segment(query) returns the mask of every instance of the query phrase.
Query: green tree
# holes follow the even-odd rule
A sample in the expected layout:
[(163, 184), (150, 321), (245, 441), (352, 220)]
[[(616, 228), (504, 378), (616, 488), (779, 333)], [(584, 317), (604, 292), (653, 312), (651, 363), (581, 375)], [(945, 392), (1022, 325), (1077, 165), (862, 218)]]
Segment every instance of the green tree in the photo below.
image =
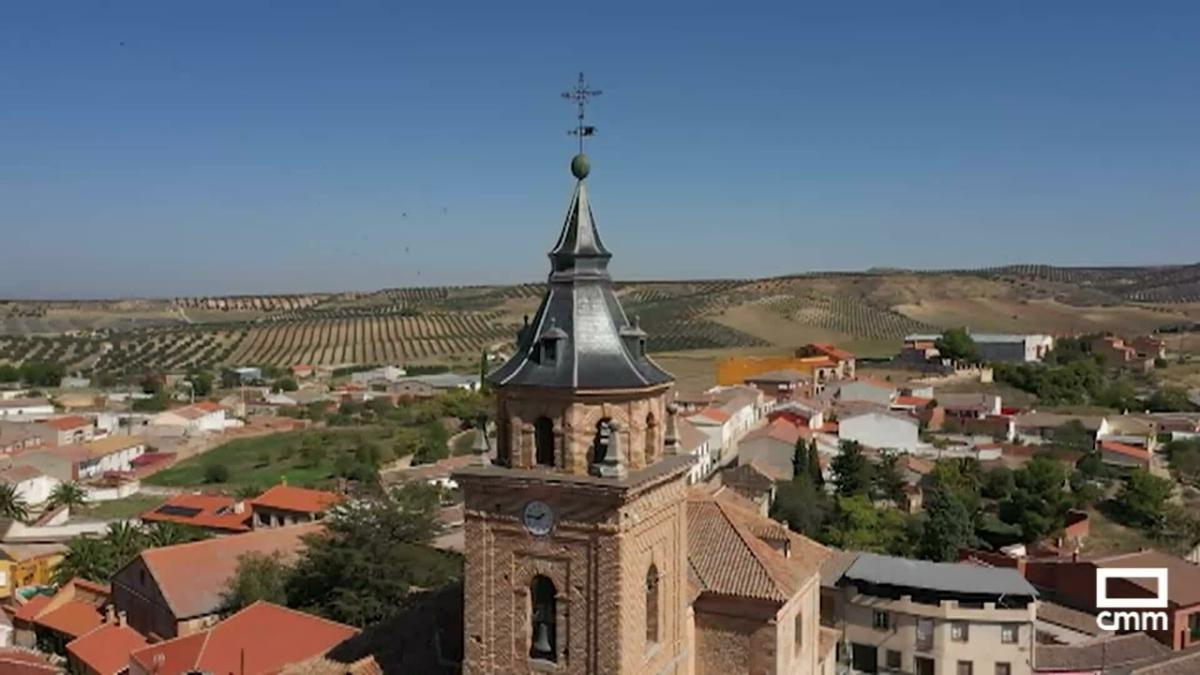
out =
[(954, 496), (961, 501), (970, 513), (974, 514), (980, 512), (981, 476), (978, 462), (973, 458), (951, 458), (936, 461), (927, 479), (931, 491), (943, 491)]
[(794, 444), (792, 461), (793, 477), (804, 475), (808, 472), (809, 462), (809, 443), (802, 437), (798, 437)]
[(272, 388), (274, 391), (281, 392), (288, 392), (297, 391), (299, 387), (296, 381), (291, 378), (281, 378), (274, 381)]
[(205, 465), (203, 479), (205, 483), (223, 483), (228, 482), (230, 475), (230, 470), (225, 464), (217, 463)]
[(147, 543), (144, 533), (135, 525), (128, 522), (114, 522), (109, 525), (104, 537), (105, 544), (109, 547), (114, 564), (114, 572), (135, 558), (146, 547)]
[(1014, 488), (1011, 496), (1000, 505), (999, 514), (1002, 521), (1017, 526), (1021, 529), (1023, 541), (1030, 543), (1038, 540), (1064, 526), (1066, 513), (1072, 504), (1071, 496), (1064, 488), (1067, 483), (1066, 469), (1057, 461), (1047, 456), (1037, 455), (1026, 465), (1014, 472)]
[(834, 476), (834, 481), (837, 494), (842, 497), (847, 497), (868, 494), (872, 483), (872, 464), (863, 452), (861, 445), (854, 441), (841, 441), (839, 448), (839, 453), (833, 460), (831, 466)]
[(1163, 526), (1166, 516), (1167, 504), (1174, 488), (1171, 481), (1153, 475), (1141, 468), (1130, 473), (1129, 478), (1115, 499), (1116, 511), (1125, 522), (1149, 531), (1153, 531)]
[(925, 503), (927, 518), (919, 544), (919, 554), (922, 558), (935, 561), (956, 561), (958, 552), (962, 548), (976, 545), (975, 528), (972, 514), (957, 495), (952, 492), (941, 490), (933, 490)]
[(1179, 481), (1194, 485), (1200, 482), (1200, 439), (1189, 439), (1169, 442), (1165, 447), (1170, 467)]
[(890, 500), (897, 505), (903, 504), (905, 500), (905, 489), (907, 484), (899, 467), (899, 455), (891, 451), (883, 451), (873, 470), (872, 481), (872, 496), (876, 499)]
[(815, 439), (810, 442), (808, 457), (809, 462), (807, 471), (812, 484), (817, 488), (823, 491), (825, 480), (820, 464), (820, 456), (817, 442)]
[(1072, 419), (1054, 429), (1051, 434), (1050, 440), (1055, 446), (1086, 453), (1093, 450), (1095, 443), (1094, 436), (1079, 419)]
[(827, 495), (815, 486), (806, 474), (801, 474), (788, 481), (777, 482), (775, 499), (771, 506), (771, 517), (776, 520), (787, 523), (790, 529), (813, 538), (819, 538), (830, 506)]
[(209, 372), (195, 371), (189, 375), (188, 380), (192, 385), (192, 393), (198, 398), (208, 397), (212, 393), (213, 387), (213, 377)]
[(116, 570), (112, 549), (105, 540), (92, 537), (77, 537), (68, 541), (63, 558), (55, 568), (52, 578), (54, 584), (61, 585), (77, 577), (99, 583), (107, 584)]
[(281, 605), (287, 605), (287, 585), (291, 570), (279, 553), (269, 554), (251, 552), (239, 556), (235, 573), (228, 581), (222, 596), (226, 611), (231, 612), (239, 610), (259, 601), (263, 601)]
[(10, 519), (16, 521), (24, 521), (28, 518), (29, 512), (28, 504), (25, 499), (17, 490), (15, 485), (10, 483), (0, 483), (0, 518)]
[(211, 534), (204, 529), (194, 526), (168, 522), (159, 522), (151, 525), (144, 530), (146, 548), (153, 548), (176, 545), (210, 538)]
[(864, 494), (847, 497), (836, 497), (831, 515), (826, 524), (823, 542), (843, 549), (867, 551), (896, 555), (907, 555), (911, 549), (908, 537), (909, 529), (906, 516), (896, 509), (877, 509)]
[(406, 484), (382, 497), (356, 503), (355, 508), (337, 510), (325, 519), (326, 529), (323, 535), (310, 537), (286, 584), (289, 605), (308, 609), (328, 618), (357, 626), (375, 623), (401, 612), (413, 590), (437, 588), (459, 577), (462, 560), (427, 546), (440, 529), (437, 519), (439, 496), (437, 489), (416, 482)]
[(14, 383), (20, 381), (20, 372), (15, 366), (8, 364), (0, 364), (0, 383)]
[(1152, 412), (1169, 412), (1192, 411), (1194, 407), (1189, 400), (1187, 391), (1183, 388), (1172, 386), (1164, 386), (1156, 390), (1145, 403)]
[(953, 328), (945, 331), (935, 343), (935, 347), (941, 356), (956, 361), (966, 361), (973, 362), (979, 360), (978, 346), (965, 328)]
[(980, 488), (982, 496), (992, 500), (1001, 501), (1008, 498), (1015, 488), (1015, 482), (1012, 470), (1002, 464), (984, 472)]
[(54, 487), (50, 494), (48, 503), (51, 508), (63, 507), (64, 506), (70, 509), (75, 509), (86, 504), (86, 490), (77, 482), (72, 481), (70, 482), (60, 483)]

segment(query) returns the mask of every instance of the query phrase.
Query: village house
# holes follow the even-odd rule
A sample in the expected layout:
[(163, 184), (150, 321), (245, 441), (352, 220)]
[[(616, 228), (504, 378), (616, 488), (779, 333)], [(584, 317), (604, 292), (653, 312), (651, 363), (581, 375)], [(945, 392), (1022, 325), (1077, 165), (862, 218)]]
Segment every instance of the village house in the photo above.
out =
[(239, 556), (251, 553), (268, 555), (279, 554), (286, 560), (292, 560), (303, 546), (303, 537), (320, 532), (319, 523), (270, 529), (146, 550), (116, 573), (112, 581), (112, 601), (117, 611), (125, 613), (130, 627), (151, 639), (166, 639), (194, 634), (215, 625), (226, 606), (225, 593), (228, 581), (236, 571)]
[(36, 467), (25, 464), (14, 464), (0, 469), (0, 483), (7, 484), (13, 486), (15, 493), (30, 506), (38, 506), (48, 500), (54, 488), (62, 482), (54, 477), (43, 473)]
[(865, 402), (887, 407), (891, 406), (898, 394), (894, 386), (890, 383), (873, 379), (861, 377), (855, 380), (842, 381), (830, 386), (826, 391), (827, 396), (836, 402)]
[(800, 427), (783, 418), (778, 418), (748, 434), (739, 442), (738, 464), (752, 464), (775, 480), (791, 480), (794, 474), (793, 461), (797, 441), (802, 438), (806, 440), (812, 437), (812, 431), (806, 427)]
[(857, 672), (904, 672), (919, 675), (967, 674), (1028, 675), (1032, 672), (1036, 610), (1038, 593), (1028, 581), (1011, 569), (991, 569), (964, 564), (927, 562), (868, 553), (846, 553), (830, 559), (830, 566), (844, 567), (844, 571), (826, 570), (823, 574), (826, 587), (822, 617), (830, 625), (841, 630), (850, 666)]
[[(986, 362), (1030, 363), (1041, 362), (1054, 346), (1054, 340), (1052, 336), (1040, 334), (1007, 334), (971, 333), (970, 335), (976, 346), (981, 361)], [(939, 333), (931, 334), (914, 334), (906, 336), (904, 340), (904, 349), (937, 353), (935, 344), (943, 335)]]
[(42, 449), (26, 452), (17, 459), (16, 463), (35, 467), (42, 472), (62, 482), (91, 479), (110, 472), (130, 472), (133, 467), (133, 460), (145, 453), (147, 445), (143, 438), (136, 436), (111, 436), (104, 439), (81, 444)]
[(716, 466), (717, 455), (711, 448), (711, 441), (709, 437), (698, 429), (686, 418), (681, 417), (676, 420), (678, 446), (682, 454), (687, 454), (695, 458), (689, 474), (689, 484), (695, 484), (707, 480), (712, 474)]
[(304, 406), (330, 400), (330, 393), (322, 386), (308, 386), (292, 391), (271, 392), (264, 397), (264, 401), (269, 404), (294, 407)]
[(53, 416), (56, 412), (52, 403), (47, 398), (15, 398), (11, 399), (0, 399), (0, 419), (17, 422), (28, 421), (35, 421)]
[(55, 594), (44, 601), (26, 603), (14, 615), (15, 642), (20, 646), (46, 648), (53, 653), (64, 654), (66, 645), (73, 640), (91, 631), (102, 623), (104, 616), (101, 609), (110, 599), (110, 587), (76, 578), (59, 588)]
[[(1080, 643), (1062, 644), (1038, 644), (1035, 653), (1034, 673), (1040, 675), (1108, 675), (1112, 673), (1123, 675), (1135, 675), (1141, 672), (1156, 673), (1166, 675), (1198, 672), (1197, 670), (1185, 669), (1164, 672), (1155, 668), (1160, 659), (1176, 656), (1170, 649), (1143, 633), (1133, 633), (1125, 635), (1107, 636)], [(1142, 671), (1140, 666), (1147, 666), (1149, 671)], [(1095, 617), (1089, 617), (1094, 628)]]
[(33, 423), (42, 430), (40, 435), (48, 446), (59, 446), (84, 443), (93, 439), (94, 433), (94, 425), (91, 419), (75, 415), (56, 417)]
[(355, 628), (266, 602), (259, 601), (207, 629), (126, 652), (128, 675), (155, 675), (171, 673), (235, 673), (247, 675), (264, 675), (280, 672), (285, 667), (323, 654), (358, 634)]
[(1093, 440), (1098, 436), (1107, 434), (1110, 428), (1107, 420), (1104, 416), (1090, 415), (1077, 415), (1034, 411), (1018, 413), (1014, 418), (1016, 442), (1024, 444), (1043, 444), (1052, 440), (1056, 432), (1069, 423), (1077, 421), (1089, 432)]
[(763, 372), (747, 378), (743, 383), (760, 391), (768, 398), (774, 401), (785, 401), (796, 396), (808, 397), (814, 395), (815, 391), (813, 387), (814, 379), (809, 373), (788, 369)]
[(776, 481), (767, 473), (752, 463), (726, 468), (720, 472), (719, 477), (721, 489), (731, 490), (752, 504), (759, 515), (767, 516), (776, 494)]
[(226, 411), (222, 406), (213, 402), (204, 401), (194, 404), (165, 411), (153, 416), (149, 422), (150, 429), (146, 432), (156, 435), (188, 436), (204, 433), (215, 433), (223, 431), (230, 425), (226, 418)]
[(67, 644), (66, 649), (68, 660), (69, 672), (81, 675), (122, 675), (128, 671), (130, 654), (148, 644), (144, 637), (124, 624), (123, 617), (114, 616), (110, 607), (105, 622)]
[(870, 448), (912, 452), (922, 446), (919, 436), (919, 422), (911, 416), (876, 406), (855, 405), (838, 407), (838, 437), (840, 441), (853, 441)]
[(0, 544), (0, 598), (11, 598), (16, 591), (23, 588), (48, 585), (52, 578), (53, 570), (61, 560), (66, 549), (64, 545), (56, 543), (33, 543), (31, 544)]
[(344, 501), (342, 496), (329, 492), (283, 485), (276, 485), (251, 501), (253, 517), (252, 521), (254, 529), (275, 528), (311, 522), (322, 519), (331, 508)]
[(315, 373), (313, 366), (306, 364), (297, 364), (289, 367), (289, 371), (294, 378), (298, 380), (311, 378)]
[(406, 370), (398, 366), (383, 366), (375, 368), (351, 373), (350, 378), (351, 383), (365, 387), (376, 385), (383, 385), (389, 383), (398, 381), (406, 375)]
[(990, 416), (1000, 416), (1002, 411), (1002, 403), (1000, 395), (986, 393), (941, 393), (936, 396), (937, 404), (944, 409), (947, 416), (961, 419), (984, 419)]
[(1150, 372), (1154, 367), (1155, 356), (1139, 354), (1138, 349), (1126, 343), (1122, 338), (1110, 335), (1104, 335), (1093, 338), (1089, 344), (1092, 353), (1101, 359), (1102, 363), (1108, 368), (1126, 369), (1138, 372)]
[(823, 382), (829, 379), (852, 379), (856, 377), (856, 358), (854, 354), (828, 343), (810, 343), (795, 350), (795, 355), (800, 358), (817, 357), (824, 357), (828, 359), (835, 365), (829, 374), (814, 372), (818, 381)]
[(468, 375), (446, 372), (440, 373), (407, 376), (401, 377), (394, 381), (396, 384), (411, 383), (417, 383), (425, 385), (439, 392), (452, 391), (459, 391), (476, 392), (480, 390), (481, 381), (478, 375)]
[(16, 422), (11, 422), (0, 420), (0, 454), (7, 455), (20, 453), (26, 450), (41, 447), (45, 445), (43, 437), (44, 430), (34, 423)]
[(200, 528), (216, 534), (234, 534), (248, 532), (251, 528), (251, 511), (242, 500), (223, 495), (196, 494), (177, 494), (169, 498), (161, 505), (143, 513), (140, 517), (143, 523), (173, 523)]
[(814, 430), (822, 428), (825, 422), (825, 405), (815, 400), (802, 398), (795, 398), (774, 406), (768, 414), (768, 421), (773, 422), (779, 419), (784, 419), (795, 425)]

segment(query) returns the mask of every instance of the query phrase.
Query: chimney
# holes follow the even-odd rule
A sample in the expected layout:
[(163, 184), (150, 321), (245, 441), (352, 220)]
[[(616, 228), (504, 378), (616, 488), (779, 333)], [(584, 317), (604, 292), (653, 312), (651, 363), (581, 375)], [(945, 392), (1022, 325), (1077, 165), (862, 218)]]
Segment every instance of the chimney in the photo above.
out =
[(114, 624), (117, 622), (117, 618), (115, 608), (111, 603), (105, 606), (105, 622), (110, 624)]
[(118, 626), (125, 626), (127, 623), (127, 613), (124, 611), (118, 611), (116, 617), (117, 615), (117, 622), (116, 622)]
[(238, 514), (239, 515), (245, 513), (245, 502), (241, 500), (234, 502), (232, 509), (234, 514)]

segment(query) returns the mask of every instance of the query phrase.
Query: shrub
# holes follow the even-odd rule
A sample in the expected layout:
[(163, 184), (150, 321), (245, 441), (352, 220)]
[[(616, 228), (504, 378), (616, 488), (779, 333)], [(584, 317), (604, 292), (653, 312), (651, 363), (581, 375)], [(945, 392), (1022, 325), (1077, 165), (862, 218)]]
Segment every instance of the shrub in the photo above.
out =
[(228, 481), (230, 477), (230, 470), (225, 464), (211, 464), (206, 466), (204, 472), (204, 483), (223, 483)]

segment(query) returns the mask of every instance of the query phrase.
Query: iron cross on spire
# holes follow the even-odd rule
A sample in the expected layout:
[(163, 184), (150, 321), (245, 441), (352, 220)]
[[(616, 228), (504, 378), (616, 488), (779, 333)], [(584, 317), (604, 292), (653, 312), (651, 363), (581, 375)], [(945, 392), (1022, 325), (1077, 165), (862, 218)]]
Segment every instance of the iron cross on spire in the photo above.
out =
[(580, 72), (576, 85), (571, 89), (561, 94), (563, 98), (575, 101), (577, 105), (577, 128), (568, 131), (568, 135), (577, 136), (579, 140), (579, 153), (583, 154), (585, 137), (594, 135), (597, 127), (585, 125), (586, 106), (590, 98), (601, 94), (601, 90), (588, 90), (584, 72)]

